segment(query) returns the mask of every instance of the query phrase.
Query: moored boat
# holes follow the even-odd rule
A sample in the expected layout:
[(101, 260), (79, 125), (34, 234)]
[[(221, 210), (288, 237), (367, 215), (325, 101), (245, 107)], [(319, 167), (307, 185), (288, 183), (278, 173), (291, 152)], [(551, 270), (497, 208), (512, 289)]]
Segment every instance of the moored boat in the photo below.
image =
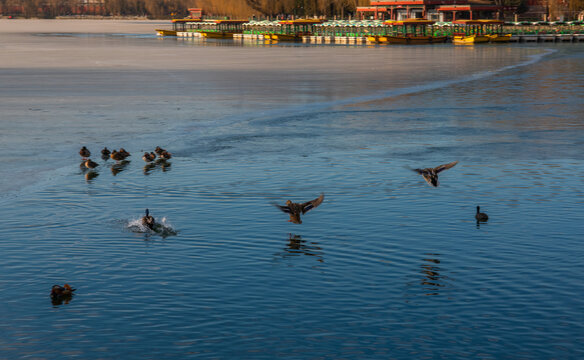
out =
[(156, 30), (158, 36), (177, 36), (177, 32), (176, 30), (162, 29), (155, 29), (155, 32)]
[(287, 20), (279, 22), (280, 26), (277, 31), (273, 31), (269, 33), (271, 40), (280, 41), (302, 41), (303, 36), (311, 36), (313, 33), (313, 26), (317, 24), (321, 24), (323, 20), (315, 19), (298, 19), (294, 20)]
[(247, 23), (249, 20), (215, 20), (211, 22), (215, 26), (210, 26), (200, 30), (199, 31), (203, 37), (207, 38), (222, 39), (232, 39), (234, 34), (243, 32), (242, 24)]
[(490, 42), (497, 43), (503, 43), (510, 42), (511, 40), (512, 34), (503, 34), (505, 35), (497, 34), (491, 34), (487, 36), (490, 38)]
[(447, 38), (446, 36), (436, 36), (432, 35), (431, 26), (436, 22), (422, 19), (408, 19), (400, 21), (388, 21), (383, 24), (392, 27), (391, 34), (386, 36), (388, 44), (425, 44), (442, 43), (446, 42)]
[[(493, 42), (502, 42), (509, 41), (512, 35), (503, 35), (501, 32), (503, 21), (486, 19), (487, 20), (457, 20), (453, 22), (454, 26), (455, 26), (452, 40), (453, 44), (464, 45), (468, 45)], [(501, 36), (500, 40), (497, 39)]]

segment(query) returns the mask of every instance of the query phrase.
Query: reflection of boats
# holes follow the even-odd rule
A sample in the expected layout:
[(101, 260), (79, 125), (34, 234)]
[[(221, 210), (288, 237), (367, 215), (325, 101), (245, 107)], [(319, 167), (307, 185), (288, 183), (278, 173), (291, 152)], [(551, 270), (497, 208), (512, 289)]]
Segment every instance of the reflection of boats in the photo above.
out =
[[(501, 33), (504, 22), (497, 20), (458, 20), (454, 21), (453, 20), (454, 30), (452, 41), (455, 44), (460, 44), (464, 45), (473, 44), (493, 42), (507, 42), (511, 39), (511, 34), (504, 35)], [(496, 40), (501, 36), (500, 40)]]

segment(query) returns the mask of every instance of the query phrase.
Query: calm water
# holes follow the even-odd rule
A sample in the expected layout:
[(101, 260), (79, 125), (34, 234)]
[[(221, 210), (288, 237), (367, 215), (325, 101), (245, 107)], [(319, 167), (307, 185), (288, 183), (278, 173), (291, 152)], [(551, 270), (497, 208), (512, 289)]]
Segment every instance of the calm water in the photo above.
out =
[[(410, 47), (280, 46), (231, 46), (221, 42), (201, 43), (134, 36), (8, 35), (0, 39), (0, 142), (4, 153), (0, 175), (2, 221), (0, 276), (0, 358), (54, 359), (62, 356), (83, 359), (203, 358), (380, 359), (442, 358), (447, 359), (576, 359), (584, 357), (584, 283), (581, 279), (584, 190), (584, 45), (454, 47), (450, 45)], [(79, 149), (84, 144), (96, 155), (103, 146), (128, 149), (133, 155), (124, 167), (92, 156), (100, 165), (92, 175), (80, 168)], [(324, 191), (325, 203), (304, 216), (302, 225), (293, 224), (270, 203), (311, 200)], [(432, 189), (411, 168), (434, 166), (458, 159), (459, 165), (440, 174), (441, 186)], [(164, 235), (131, 230), (146, 207), (172, 231)], [(166, 166), (145, 167), (140, 154), (158, 145), (168, 148), (175, 155)], [(49, 297), (50, 286), (67, 282), (78, 289), (69, 304), (53, 305)], [(473, 216), (477, 205), (490, 216), (488, 223), (477, 225)], [(27, 56), (37, 47), (46, 58)]]

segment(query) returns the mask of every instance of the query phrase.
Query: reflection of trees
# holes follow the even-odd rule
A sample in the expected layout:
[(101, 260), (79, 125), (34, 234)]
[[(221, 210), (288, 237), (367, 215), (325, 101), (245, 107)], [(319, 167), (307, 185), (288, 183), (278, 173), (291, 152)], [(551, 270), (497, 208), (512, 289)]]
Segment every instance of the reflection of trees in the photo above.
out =
[(324, 254), (321, 247), (318, 246), (318, 243), (305, 240), (299, 235), (289, 234), (288, 242), (286, 246), (282, 252), (275, 254), (285, 259), (285, 258), (301, 256), (306, 256), (315, 257), (318, 262), (324, 262), (323, 256)]

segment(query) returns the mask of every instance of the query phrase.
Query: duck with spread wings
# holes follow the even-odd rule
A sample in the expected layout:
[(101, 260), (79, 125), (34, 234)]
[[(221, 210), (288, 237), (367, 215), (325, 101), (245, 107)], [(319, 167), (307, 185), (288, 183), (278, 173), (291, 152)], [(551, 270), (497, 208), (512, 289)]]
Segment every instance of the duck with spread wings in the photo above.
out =
[(438, 178), (438, 174), (443, 171), (451, 168), (455, 166), (459, 161), (454, 161), (449, 163), (440, 165), (433, 168), (413, 169), (414, 171), (423, 176), (424, 180), (430, 185), (437, 187), (439, 184)]
[(305, 213), (319, 206), (323, 202), (324, 198), (324, 193), (317, 198), (313, 200), (302, 203), (294, 203), (290, 200), (286, 201), (286, 205), (273, 204), (277, 207), (282, 211), (289, 214), (290, 218), (289, 222), (297, 224), (301, 224), (302, 222), (300, 215)]

